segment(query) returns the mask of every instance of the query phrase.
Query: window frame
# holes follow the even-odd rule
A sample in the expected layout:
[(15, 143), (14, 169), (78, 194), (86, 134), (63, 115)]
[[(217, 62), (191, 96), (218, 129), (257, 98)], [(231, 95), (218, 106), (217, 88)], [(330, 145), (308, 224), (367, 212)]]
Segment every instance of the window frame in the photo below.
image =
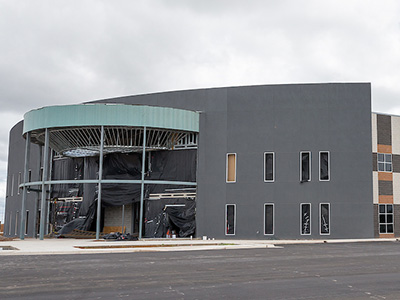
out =
[[(237, 153), (227, 153), (226, 156), (226, 183), (236, 183), (237, 179)], [(234, 180), (232, 181), (227, 180), (229, 179), (229, 156), (232, 155), (233, 155), (235, 159), (235, 165), (234, 176)]]
[[(226, 236), (232, 236), (236, 235), (236, 219), (237, 215), (236, 210), (236, 204), (226, 204), (225, 207), (225, 227), (224, 231)], [(234, 220), (233, 218), (234, 223), (234, 227), (233, 234), (232, 233), (228, 233), (228, 227), (227, 229), (228, 221), (228, 206), (233, 206), (234, 208)]]
[(8, 231), (8, 235), (11, 236), (12, 228), (12, 212), (9, 212), (9, 220), (8, 225), (9, 223)]
[(16, 211), (15, 227), (15, 235), (18, 236), (18, 227), (19, 215), (19, 211)]
[[(319, 206), (319, 229), (320, 235), (330, 235), (331, 233), (331, 204), (329, 203), (320, 203)], [(329, 232), (327, 233), (322, 233), (321, 227), (322, 211), (322, 205), (328, 205), (328, 215), (329, 223), (328, 221), (329, 226), (329, 228), (328, 226)]]
[[(264, 182), (275, 182), (275, 152), (267, 151), (268, 152), (264, 152), (264, 166), (263, 171), (264, 169), (263, 178)], [(273, 179), (271, 180), (267, 180), (266, 177), (266, 158), (267, 154), (272, 154), (272, 173)]]
[[(273, 236), (275, 233), (275, 208), (274, 203), (264, 203), (264, 235), (267, 236)], [(272, 234), (270, 234), (266, 233), (266, 207), (268, 206), (272, 206), (272, 219), (273, 217), (272, 224)]]
[[(378, 222), (379, 234), (394, 234), (394, 204), (390, 203), (384, 204), (386, 203), (379, 203), (378, 206)], [(385, 218), (386, 222), (382, 223), (380, 221), (380, 217), (381, 215), (385, 215)], [(390, 214), (392, 217), (392, 222), (390, 223), (387, 222), (387, 216)], [(387, 228), (388, 225), (392, 225), (392, 232), (387, 232)], [(390, 213), (387, 212), (387, 208), (389, 205), (392, 206), (392, 212)], [(383, 213), (380, 212), (380, 206), (385, 206), (385, 212)], [(386, 231), (386, 232), (381, 232), (381, 225), (385, 225)]]
[[(311, 162), (312, 158), (311, 151), (300, 151), (299, 163), (300, 169), (299, 167), (300, 173), (300, 182), (310, 182), (312, 179), (312, 169), (311, 171), (312, 164)], [(302, 154), (304, 153), (308, 153), (309, 155), (309, 179), (305, 181), (306, 180), (302, 180), (302, 165), (303, 167), (302, 158)]]
[(21, 194), (20, 193), (20, 189), (19, 187), (21, 183), (22, 177), (22, 176), (21, 172), (18, 173), (17, 188), (17, 195)]
[[(300, 235), (305, 235), (310, 236), (312, 233), (311, 227), (312, 221), (312, 217), (311, 219), (312, 214), (312, 210), (311, 203), (300, 203)], [(303, 233), (303, 223), (302, 210), (302, 206), (304, 205), (308, 205), (310, 209), (309, 210), (310, 217), (309, 228), (309, 233)]]
[[(330, 151), (319, 151), (319, 181), (326, 182), (330, 181), (331, 177), (330, 167), (331, 163), (330, 162)], [(328, 179), (321, 179), (321, 154), (323, 153), (327, 153), (328, 157)]]
[(14, 191), (15, 179), (15, 174), (12, 174), (11, 181), (11, 197), (15, 196), (14, 195)]
[[(30, 169), (28, 169), (28, 182), (31, 182), (32, 178), (32, 170)], [(29, 187), (25, 186), (26, 190), (27, 188), (27, 193), (30, 193), (30, 191)]]
[(26, 210), (25, 221), (25, 227), (24, 232), (25, 230), (24, 234), (27, 235), (28, 235), (29, 223), (29, 210)]
[[(391, 153), (382, 153), (378, 152), (377, 155), (377, 168), (378, 172), (385, 172), (389, 173), (393, 172), (393, 157)], [(383, 166), (384, 170), (380, 170), (379, 164), (383, 164)], [(381, 156), (379, 155), (383, 155), (383, 161), (380, 161), (379, 157)], [(388, 162), (386, 161), (386, 157), (390, 157), (390, 162)], [(387, 166), (390, 166), (390, 171), (386, 170)]]

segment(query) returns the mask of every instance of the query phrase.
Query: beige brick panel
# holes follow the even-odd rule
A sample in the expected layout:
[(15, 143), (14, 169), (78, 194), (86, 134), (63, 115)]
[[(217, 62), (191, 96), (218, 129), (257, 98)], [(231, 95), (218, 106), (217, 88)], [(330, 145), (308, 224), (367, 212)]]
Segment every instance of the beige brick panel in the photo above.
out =
[(400, 154), (400, 116), (392, 116), (391, 121), (392, 119), (392, 153), (396, 154)]
[(379, 202), (379, 189), (378, 176), (378, 172), (373, 171), (373, 202), (374, 204), (378, 204)]
[(393, 199), (395, 204), (400, 204), (400, 173), (393, 173), (393, 195), (394, 199)]
[(372, 125), (372, 152), (378, 152), (377, 149), (377, 115), (374, 113), (372, 113), (372, 119), (371, 117)]

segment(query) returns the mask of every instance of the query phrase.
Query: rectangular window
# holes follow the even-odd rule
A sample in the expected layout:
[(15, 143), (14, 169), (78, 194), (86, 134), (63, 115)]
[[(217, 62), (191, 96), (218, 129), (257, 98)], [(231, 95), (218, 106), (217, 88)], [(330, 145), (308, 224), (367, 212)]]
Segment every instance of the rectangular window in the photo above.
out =
[(235, 231), (236, 215), (235, 211), (236, 205), (232, 204), (227, 204), (226, 207), (226, 235), (235, 235)]
[(302, 182), (306, 182), (311, 181), (311, 152), (307, 151), (304, 151), (300, 152), (300, 181)]
[(328, 203), (321, 203), (320, 206), (320, 234), (323, 235), (330, 235), (330, 204)]
[(273, 235), (274, 233), (274, 204), (265, 204), (264, 207), (264, 235)]
[[(28, 171), (28, 182), (31, 182), (32, 180), (32, 171), (30, 168)], [(30, 193), (30, 191), (28, 187), (26, 187), (27, 189), (27, 193)]]
[(40, 181), (43, 181), (44, 180), (43, 176), (44, 174), (44, 170), (42, 166), (40, 169), (40, 176), (39, 174), (40, 178)]
[(227, 155), (227, 159), (226, 166), (227, 164), (226, 171), (226, 181), (229, 182), (236, 182), (236, 153), (228, 153)]
[(17, 210), (16, 214), (15, 225), (15, 235), (18, 235), (18, 225), (19, 213)]
[(14, 179), (14, 174), (12, 174), (11, 183), (11, 196), (14, 196), (14, 181), (15, 177)]
[(12, 212), (10, 212), (9, 215), (9, 219), (8, 226), (9, 224), (8, 229), (8, 235), (11, 236), (12, 224)]
[(379, 204), (379, 210), (378, 214), (379, 224), (379, 233), (393, 233), (394, 231), (394, 223), (393, 208), (393, 204)]
[(300, 205), (300, 211), (301, 231), (301, 235), (310, 235), (311, 233), (311, 204), (307, 203), (303, 203), (301, 204)]
[(392, 154), (390, 154), (378, 153), (377, 155), (378, 171), (383, 172), (392, 172)]
[(25, 226), (25, 235), (29, 234), (28, 233), (29, 216), (29, 212), (27, 209), (26, 213)]
[(18, 177), (17, 192), (18, 190), (17, 194), (19, 195), (20, 194), (20, 190), (19, 186), (21, 183), (21, 172), (18, 173)]
[(274, 152), (265, 152), (264, 155), (264, 182), (274, 182), (275, 172), (274, 167), (275, 163)]
[(319, 180), (322, 181), (329, 181), (330, 179), (330, 156), (328, 151), (320, 151), (319, 154), (319, 170), (320, 168), (319, 176)]

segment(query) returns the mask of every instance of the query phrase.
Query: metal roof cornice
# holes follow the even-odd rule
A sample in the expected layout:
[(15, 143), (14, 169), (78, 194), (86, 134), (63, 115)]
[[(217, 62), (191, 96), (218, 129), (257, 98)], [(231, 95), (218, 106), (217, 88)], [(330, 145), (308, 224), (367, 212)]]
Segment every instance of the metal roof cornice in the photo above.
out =
[(195, 132), (199, 132), (199, 113), (194, 111), (156, 106), (115, 104), (81, 104), (77, 105), (51, 106), (29, 111), (24, 115), (23, 134), (31, 131), (49, 128), (75, 127), (86, 126), (115, 126), (144, 127), (169, 129)]

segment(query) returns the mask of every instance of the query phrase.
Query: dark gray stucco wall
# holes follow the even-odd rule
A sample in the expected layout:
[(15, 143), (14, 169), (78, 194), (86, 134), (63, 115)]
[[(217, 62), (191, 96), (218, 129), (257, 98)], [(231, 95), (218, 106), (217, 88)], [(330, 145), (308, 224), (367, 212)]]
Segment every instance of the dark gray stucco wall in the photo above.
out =
[[(353, 238), (373, 237), (372, 165), (370, 84), (321, 84), (273, 85), (193, 90), (124, 97), (95, 101), (99, 102), (155, 105), (201, 111), (198, 156), (197, 236), (225, 238), (225, 204), (236, 204), (237, 214), (236, 235), (228, 237), (249, 239), (260, 238), (292, 239), (307, 238)], [(25, 141), (22, 137), (22, 123), (18, 123), (10, 132), (9, 176), (23, 171)], [(312, 182), (299, 183), (299, 151), (312, 151)], [(322, 237), (319, 233), (319, 203), (331, 203), (331, 235)], [(263, 155), (265, 151), (275, 152), (276, 163), (275, 182), (266, 184), (263, 180)], [(264, 203), (275, 203), (275, 236), (263, 236)], [(311, 236), (300, 236), (300, 203), (310, 203), (312, 208)], [(319, 182), (318, 177), (318, 151), (330, 151), (330, 182)], [(226, 153), (237, 153), (237, 183), (226, 183)], [(21, 196), (7, 196), (6, 217), (12, 211), (11, 233), (15, 222), (15, 212), (21, 208)], [(31, 160), (32, 180), (38, 179), (40, 170), (39, 147), (32, 144)], [(27, 208), (33, 211), (35, 202), (39, 197), (38, 193), (33, 192), (28, 195)], [(29, 216), (32, 223), (29, 233), (33, 234), (33, 217)]]
[[(370, 83), (351, 84), (322, 84), (276, 85), (224, 88), (173, 92), (108, 99), (99, 102), (157, 105), (202, 111), (200, 122), (198, 185), (198, 207), (197, 212), (198, 236), (206, 235), (211, 237), (225, 238), (225, 204), (236, 204), (237, 211), (236, 238), (271, 238), (263, 236), (263, 204), (275, 203), (275, 234), (272, 238), (321, 238), (319, 234), (319, 203), (331, 203), (331, 235), (322, 238), (373, 237), (371, 125)], [(312, 151), (312, 181), (300, 184), (299, 175), (299, 151)], [(266, 150), (276, 153), (276, 179), (274, 183), (263, 183), (263, 154)], [(300, 236), (300, 203), (312, 203), (312, 235)], [(331, 181), (322, 183), (318, 179), (318, 151), (329, 151), (331, 163)], [(237, 183), (225, 183), (226, 153), (237, 153)]]
[[(18, 191), (18, 174), (21, 173), (21, 182), (23, 181), (24, 171), (25, 140), (22, 136), (22, 132), (23, 122), (21, 121), (10, 130), (8, 165), (8, 176), (6, 198), (5, 221), (5, 225), (4, 234), (7, 236), (19, 236), (22, 199), (22, 190)], [(29, 212), (28, 223), (28, 232), (27, 237), (33, 237), (35, 233), (35, 225), (37, 205), (37, 200), (40, 197), (37, 192), (31, 191), (27, 196), (26, 208)], [(40, 147), (34, 144), (31, 144), (30, 161), (29, 169), (31, 169), (32, 175), (32, 181), (38, 181), (40, 174)], [(18, 211), (18, 222), (16, 222), (16, 214)], [(13, 196), (11, 192), (13, 182)], [(12, 180), (12, 176), (14, 176), (14, 183)]]

